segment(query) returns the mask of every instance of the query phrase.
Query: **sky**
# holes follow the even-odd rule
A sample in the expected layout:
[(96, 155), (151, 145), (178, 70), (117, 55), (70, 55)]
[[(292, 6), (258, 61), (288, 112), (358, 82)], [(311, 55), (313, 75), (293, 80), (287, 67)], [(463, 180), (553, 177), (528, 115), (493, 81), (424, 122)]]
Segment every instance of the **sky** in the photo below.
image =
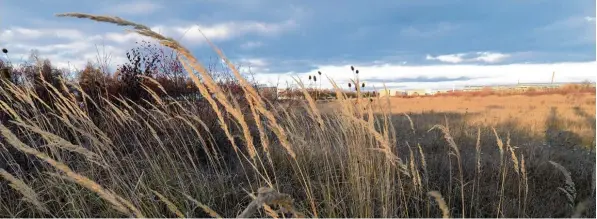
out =
[[(261, 83), (283, 87), (295, 85), (295, 79), (301, 80), (308, 86), (331, 88), (330, 78), (344, 88), (353, 76), (350, 65), (359, 70), (359, 79), (365, 82), (369, 89), (388, 87), (398, 89), (449, 89), (462, 86), (525, 83), (549, 83), (554, 71), (556, 82), (596, 81), (595, 13), (596, 5), (594, 0), (373, 0), (366, 1), (348, 0), (184, 0), (81, 1), (77, 0), (0, 0), (0, 47), (9, 49), (9, 59), (13, 62), (26, 61), (32, 49), (38, 50), (39, 56), (50, 59), (56, 66), (81, 69), (89, 61), (97, 61), (97, 57), (109, 55), (109, 64), (114, 68), (125, 61), (126, 51), (145, 38), (127, 31), (124, 27), (82, 19), (55, 17), (57, 13), (76, 12), (115, 16), (143, 24), (160, 33), (178, 40), (205, 64), (221, 64), (202, 36), (199, 29), (224, 52), (228, 58)], [(319, 79), (315, 84), (308, 81), (308, 75), (316, 75)]]

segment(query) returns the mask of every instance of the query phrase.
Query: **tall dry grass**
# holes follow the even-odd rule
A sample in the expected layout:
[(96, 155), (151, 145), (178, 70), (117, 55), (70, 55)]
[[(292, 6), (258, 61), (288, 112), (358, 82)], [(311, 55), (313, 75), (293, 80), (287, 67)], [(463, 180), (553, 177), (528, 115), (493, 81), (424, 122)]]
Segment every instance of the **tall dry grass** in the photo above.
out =
[[(92, 100), (81, 90), (89, 104), (104, 106), (92, 116), (73, 99), (48, 83), (45, 88), (53, 98), (51, 102), (43, 102), (31, 89), (4, 82), (0, 88), (0, 103), (8, 118), (0, 127), (1, 133), (0, 148), (2, 175), (12, 186), (12, 190), (0, 183), (0, 216), (21, 217), (222, 217), (288, 217), (530, 217), (579, 215), (587, 217), (595, 216), (595, 209), (580, 201), (594, 196), (594, 185), (589, 180), (595, 161), (590, 152), (543, 148), (537, 144), (523, 145), (525, 134), (514, 129), (454, 125), (457, 115), (417, 114), (393, 115), (390, 99), (378, 98), (374, 101), (363, 101), (357, 88), (357, 102), (344, 96), (336, 85), (337, 99), (333, 104), (337, 107), (321, 109), (307, 92), (303, 92), (306, 100), (291, 108), (268, 102), (243, 79), (233, 65), (228, 65), (242, 86), (249, 108), (243, 108), (235, 98), (222, 90), (199, 61), (185, 48), (173, 39), (157, 34), (145, 26), (114, 17), (69, 13), (58, 16), (81, 18), (131, 27), (138, 34), (152, 38), (179, 52), (181, 62), (204, 97), (210, 114), (196, 103), (189, 101), (167, 101), (149, 90), (153, 100), (140, 104), (124, 98)], [(437, 124), (444, 123), (440, 131), (428, 130), (431, 122)], [(211, 44), (222, 59), (227, 60), (221, 51)], [(555, 170), (565, 174), (564, 182)], [(500, 138), (508, 135), (505, 146)], [(208, 126), (209, 121), (218, 125)]]

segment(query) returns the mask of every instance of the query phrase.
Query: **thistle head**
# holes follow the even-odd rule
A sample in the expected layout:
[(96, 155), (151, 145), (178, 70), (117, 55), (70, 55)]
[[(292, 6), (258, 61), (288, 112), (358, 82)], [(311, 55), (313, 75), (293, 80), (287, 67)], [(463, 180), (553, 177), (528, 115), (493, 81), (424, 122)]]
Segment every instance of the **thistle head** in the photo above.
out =
[(5, 54), (9, 53), (7, 52), (9, 51), (5, 48), (2, 48), (2, 52)]

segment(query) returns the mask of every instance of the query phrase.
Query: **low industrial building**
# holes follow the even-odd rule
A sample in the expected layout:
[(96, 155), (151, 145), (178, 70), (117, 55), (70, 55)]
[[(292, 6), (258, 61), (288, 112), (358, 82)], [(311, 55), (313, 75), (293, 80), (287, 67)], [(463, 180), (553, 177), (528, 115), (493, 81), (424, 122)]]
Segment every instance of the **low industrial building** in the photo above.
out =
[(403, 90), (395, 89), (382, 89), (378, 91), (380, 97), (389, 96), (393, 97), (396, 96), (406, 96), (407, 94), (407, 92)]

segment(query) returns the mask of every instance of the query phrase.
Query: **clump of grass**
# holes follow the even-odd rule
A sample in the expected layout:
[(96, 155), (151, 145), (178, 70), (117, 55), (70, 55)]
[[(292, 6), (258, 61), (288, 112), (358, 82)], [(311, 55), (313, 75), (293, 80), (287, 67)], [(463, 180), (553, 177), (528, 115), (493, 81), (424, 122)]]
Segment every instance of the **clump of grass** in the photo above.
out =
[(10, 182), (10, 186), (14, 189), (20, 192), (23, 196), (23, 200), (30, 203), (40, 211), (46, 214), (50, 214), (50, 212), (40, 200), (39, 202), (39, 198), (34, 190), (30, 187), (24, 182), (16, 177), (12, 175), (5, 170), (0, 168), (0, 176), (1, 176), (6, 180)]
[(433, 130), (434, 129), (439, 129), (443, 132), (445, 140), (447, 141), (449, 146), (451, 150), (450, 154), (455, 156), (457, 160), (458, 169), (459, 171), (460, 193), (461, 196), (462, 214), (463, 219), (466, 215), (465, 208), (464, 187), (464, 181), (462, 164), (460, 151), (449, 131), (447, 127), (446, 126), (438, 125), (434, 125), (429, 131)]
[(525, 216), (527, 201), (529, 187), (528, 182), (527, 170), (526, 169), (524, 154), (521, 154), (521, 170), (523, 183), (524, 187), (524, 191), (522, 200), (522, 210), (521, 214), (524, 216)]
[(493, 131), (495, 136), (500, 155), (500, 169), (499, 173), (501, 177), (499, 184), (500, 187), (498, 197), (499, 195), (499, 201), (497, 206), (496, 214), (498, 215), (495, 217), (501, 217), (499, 216), (503, 213), (502, 208), (504, 193), (504, 189), (507, 173), (508, 168), (504, 164), (504, 144), (500, 137), (495, 129), (496, 128), (492, 128)]
[(576, 194), (577, 196), (575, 185), (572, 179), (571, 174), (567, 169), (558, 163), (557, 163), (553, 161), (549, 161), (550, 165), (551, 164), (559, 171), (564, 175), (565, 181), (565, 185), (562, 189), (562, 187), (558, 187), (558, 190), (562, 191), (565, 195), (567, 199), (568, 203), (568, 206), (573, 210), (575, 205), (576, 207)]
[(0, 124), (0, 132), (12, 146), (19, 150), (28, 154), (33, 155), (45, 161), (57, 169), (66, 174), (67, 177), (78, 184), (98, 194), (103, 199), (111, 203), (116, 210), (126, 215), (135, 215), (143, 218), (143, 214), (136, 208), (127, 208), (132, 206), (132, 204), (110, 191), (104, 188), (95, 182), (86, 177), (76, 173), (63, 163), (58, 162), (47, 155), (36, 150), (28, 146), (22, 142), (10, 131), (4, 125)]

